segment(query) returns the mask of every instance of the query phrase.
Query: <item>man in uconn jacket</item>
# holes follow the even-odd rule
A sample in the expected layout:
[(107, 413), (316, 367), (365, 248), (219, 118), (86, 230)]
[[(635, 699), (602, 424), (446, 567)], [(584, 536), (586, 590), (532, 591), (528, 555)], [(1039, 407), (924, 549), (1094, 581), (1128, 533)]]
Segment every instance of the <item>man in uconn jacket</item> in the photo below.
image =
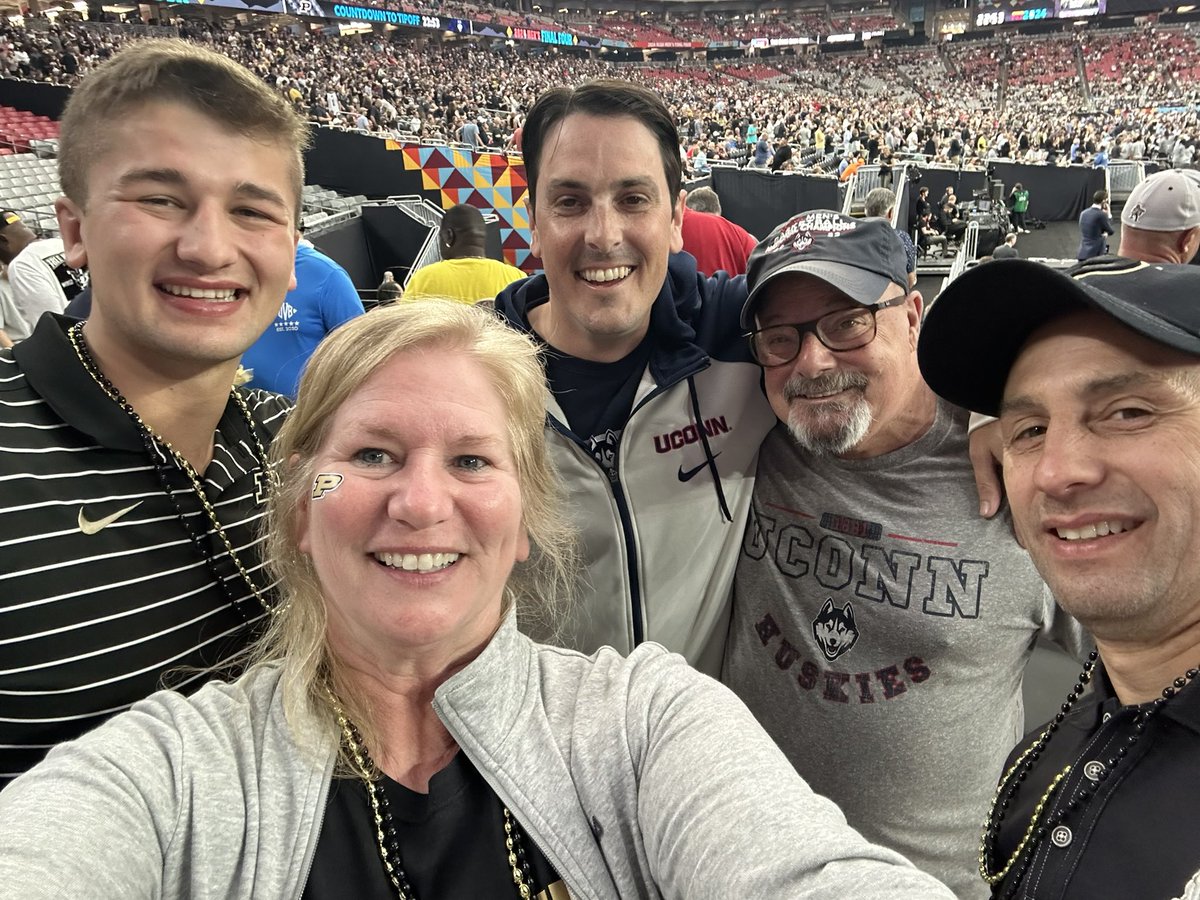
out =
[(677, 134), (669, 112), (655, 93), (629, 83), (602, 81), (544, 93), (526, 119), (524, 141), (534, 253), (542, 258), (545, 273), (510, 286), (497, 298), (497, 309), (515, 327), (532, 333), (546, 344), (549, 441), (581, 533), (587, 574), (579, 610), (563, 639), (586, 652), (608, 643), (625, 653), (644, 640), (658, 641), (710, 674), (718, 674), (729, 613), (729, 593), (750, 501), (758, 447), (775, 422), (738, 324), (746, 292), (743, 278), (698, 276), (693, 258), (680, 252), (683, 203)]

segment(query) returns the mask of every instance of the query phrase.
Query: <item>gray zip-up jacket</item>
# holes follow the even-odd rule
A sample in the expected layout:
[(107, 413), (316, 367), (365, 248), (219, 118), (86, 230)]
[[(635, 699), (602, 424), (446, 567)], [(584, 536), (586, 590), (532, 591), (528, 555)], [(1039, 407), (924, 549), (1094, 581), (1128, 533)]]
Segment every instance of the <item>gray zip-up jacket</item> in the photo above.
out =
[[(518, 633), (511, 615), (479, 657), (438, 689), (433, 706), (451, 733), (561, 875), (575, 900), (623, 898), (880, 898), (953, 898), (948, 890), (895, 853), (864, 841), (830, 801), (813, 794), (732, 693), (655, 644), (642, 645), (626, 660), (607, 648), (592, 657), (536, 644)], [(268, 665), (231, 684), (210, 684), (191, 697), (160, 691), (84, 737), (55, 748), (44, 762), (0, 792), (0, 898), (296, 898), (303, 890), (320, 831), (337, 744), (332, 722), (290, 726), (283, 714), (278, 669)]]
[[(750, 356), (739, 318), (747, 294), (744, 277), (702, 277), (689, 253), (671, 256), (667, 276), (650, 312), (651, 353), (613, 454), (613, 478), (588, 448), (589, 435), (574, 435), (555, 397), (547, 395), (546, 446), (569, 494), (570, 515), (579, 532), (587, 577), (577, 615), (561, 639), (566, 645), (589, 653), (607, 644), (626, 654), (643, 641), (657, 642), (683, 655), (697, 668), (713, 676), (720, 674), (729, 622), (733, 580), (749, 513), (759, 446), (777, 421), (760, 387), (761, 369)], [(512, 284), (497, 297), (496, 310), (516, 329), (535, 337), (528, 311), (547, 301), (550, 289), (543, 274)]]

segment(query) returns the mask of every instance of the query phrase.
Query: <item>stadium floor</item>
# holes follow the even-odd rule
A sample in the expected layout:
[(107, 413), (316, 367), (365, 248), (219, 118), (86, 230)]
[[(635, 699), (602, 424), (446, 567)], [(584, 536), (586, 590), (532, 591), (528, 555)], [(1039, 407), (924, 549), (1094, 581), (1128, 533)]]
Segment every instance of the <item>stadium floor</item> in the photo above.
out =
[[(1074, 260), (1079, 247), (1080, 235), (1077, 221), (1046, 223), (1046, 228), (1018, 236), (1017, 248), (1023, 258), (1069, 259)], [(1113, 215), (1113, 222), (1116, 233), (1108, 239), (1114, 253), (1119, 245), (1121, 224), (1119, 218), (1120, 213), (1118, 209)]]

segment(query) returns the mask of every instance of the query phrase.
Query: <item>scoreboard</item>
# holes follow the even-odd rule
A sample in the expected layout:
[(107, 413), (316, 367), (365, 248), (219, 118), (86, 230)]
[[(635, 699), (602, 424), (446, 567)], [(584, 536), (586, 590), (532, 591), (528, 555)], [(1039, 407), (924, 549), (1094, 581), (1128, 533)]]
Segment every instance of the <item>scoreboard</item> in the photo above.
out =
[(1050, 19), (1100, 15), (1105, 12), (1106, 0), (975, 0), (974, 27), (990, 27), (1010, 23), (1029, 22)]
[(1048, 19), (1055, 17), (1055, 0), (976, 0), (975, 27), (996, 26), (1014, 22), (1024, 22)]

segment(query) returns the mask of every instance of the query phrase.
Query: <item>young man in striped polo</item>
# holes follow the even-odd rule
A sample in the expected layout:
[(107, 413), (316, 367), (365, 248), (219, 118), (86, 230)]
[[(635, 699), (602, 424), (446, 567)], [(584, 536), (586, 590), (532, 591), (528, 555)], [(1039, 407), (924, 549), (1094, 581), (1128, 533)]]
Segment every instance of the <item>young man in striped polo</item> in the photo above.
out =
[(256, 527), (270, 485), (265, 451), (287, 410), (287, 402), (275, 395), (232, 388), (241, 355), (273, 319), (287, 290), (295, 284), (293, 268), (306, 127), (283, 100), (229, 59), (179, 42), (142, 42), (113, 58), (77, 87), (62, 119), (60, 174), (64, 195), (56, 205), (69, 265), (90, 268), (94, 307), (86, 324), (46, 314), (26, 341), (0, 355), (0, 787), (38, 761), (53, 744), (77, 735), (157, 689), (164, 675), (179, 668), (174, 684), (199, 684), (201, 668), (219, 663), (243, 648), (272, 601), (272, 586), (262, 568)]

